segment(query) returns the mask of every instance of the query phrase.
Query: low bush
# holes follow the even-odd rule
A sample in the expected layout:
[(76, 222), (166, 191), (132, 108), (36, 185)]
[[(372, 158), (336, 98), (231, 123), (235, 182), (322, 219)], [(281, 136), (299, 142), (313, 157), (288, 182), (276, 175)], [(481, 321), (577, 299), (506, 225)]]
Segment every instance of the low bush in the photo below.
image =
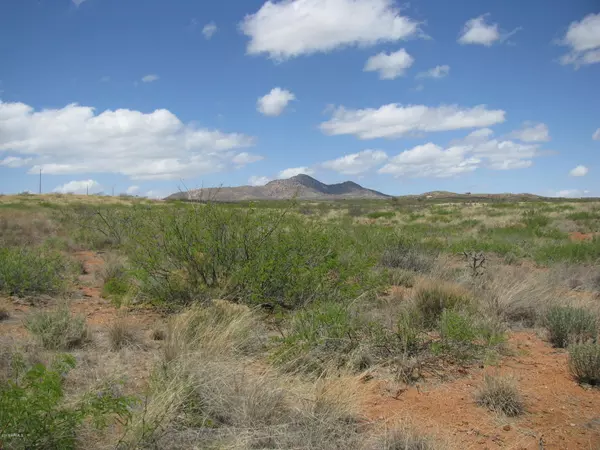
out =
[(410, 429), (406, 426), (400, 426), (383, 433), (375, 442), (373, 446), (368, 446), (366, 450), (434, 450), (442, 448), (429, 437), (418, 433)]
[(483, 384), (476, 395), (476, 401), (478, 405), (483, 406), (492, 411), (502, 413), (510, 417), (521, 415), (524, 411), (524, 402), (516, 384), (512, 378), (497, 376), (485, 375)]
[(140, 346), (142, 339), (140, 332), (135, 326), (123, 319), (119, 318), (108, 326), (108, 334), (111, 350), (115, 351), (130, 346)]
[(37, 311), (30, 314), (25, 320), (24, 324), (26, 328), (40, 343), (45, 348), (51, 350), (69, 350), (81, 346), (91, 338), (84, 317), (72, 315), (67, 307), (64, 306), (52, 311)]
[(426, 282), (417, 287), (414, 296), (415, 305), (422, 317), (425, 327), (430, 328), (434, 327), (445, 310), (452, 310), (466, 307), (471, 304), (472, 300), (468, 293), (459, 286), (454, 284), (437, 282)]
[(69, 269), (69, 264), (59, 253), (41, 248), (15, 248), (0, 248), (0, 292), (9, 295), (22, 296), (40, 294), (47, 294), (51, 295), (59, 293), (64, 290)]
[(596, 344), (589, 343), (587, 344), (576, 344), (569, 347), (569, 368), (574, 377), (580, 382), (592, 385), (600, 385), (600, 344), (596, 343)]
[(122, 258), (111, 253), (109, 253), (104, 258), (104, 263), (102, 269), (98, 274), (103, 283), (102, 294), (105, 297), (111, 297), (118, 298), (124, 296), (130, 289), (130, 277)]
[(565, 348), (572, 343), (581, 343), (597, 337), (597, 319), (593, 314), (584, 309), (567, 306), (555, 306), (550, 309), (546, 315), (545, 324), (548, 331), (548, 337), (553, 346), (561, 348)]
[(109, 388), (87, 394), (79, 401), (74, 404), (64, 402), (63, 382), (67, 372), (75, 366), (75, 359), (69, 355), (63, 355), (49, 368), (39, 363), (27, 369), (21, 358), (14, 362), (13, 377), (0, 385), (0, 429), (2, 433), (2, 443), (9, 449), (75, 449), (77, 440), (77, 433), (84, 421), (89, 420), (99, 429), (106, 428), (110, 417), (116, 415), (122, 423), (126, 423), (132, 399), (114, 395)]
[(372, 212), (368, 214), (367, 215), (368, 218), (373, 219), (385, 218), (388, 219), (395, 217), (396, 213), (393, 211), (378, 211), (376, 212)]
[(402, 269), (420, 273), (426, 273), (430, 272), (434, 264), (435, 256), (424, 249), (420, 249), (414, 246), (401, 243), (385, 249), (380, 259), (380, 264), (385, 267), (397, 269)]

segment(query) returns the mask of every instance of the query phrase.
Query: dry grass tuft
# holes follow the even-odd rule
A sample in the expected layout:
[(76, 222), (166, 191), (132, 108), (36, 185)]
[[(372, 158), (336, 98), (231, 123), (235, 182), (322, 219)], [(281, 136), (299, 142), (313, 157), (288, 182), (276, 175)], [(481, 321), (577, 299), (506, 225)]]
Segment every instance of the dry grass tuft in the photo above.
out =
[(489, 410), (505, 414), (507, 416), (511, 417), (519, 415), (524, 412), (524, 402), (514, 379), (508, 377), (485, 375), (483, 384), (476, 396), (476, 400), (478, 405), (487, 407)]
[(600, 385), (600, 344), (596, 343), (589, 343), (587, 344), (580, 344), (569, 347), (569, 368), (574, 377), (581, 383), (584, 383), (592, 385)]
[(80, 347), (91, 340), (91, 336), (84, 317), (72, 315), (67, 306), (63, 306), (51, 311), (37, 311), (30, 314), (25, 320), (24, 324), (26, 328), (40, 343), (45, 349), (52, 350), (70, 350), (74, 348)]
[(401, 424), (392, 429), (386, 430), (380, 436), (375, 439), (373, 444), (368, 446), (369, 450), (440, 450), (448, 447), (442, 447), (430, 437), (416, 432), (406, 424)]
[(129, 322), (122, 318), (121, 317), (108, 326), (108, 336), (111, 350), (116, 351), (126, 347), (135, 346), (142, 347), (142, 336), (138, 328), (137, 328)]
[(472, 303), (472, 299), (469, 293), (464, 288), (457, 284), (450, 283), (431, 280), (427, 280), (419, 284), (416, 288), (414, 299), (415, 305), (422, 317), (425, 326), (430, 328), (435, 326), (440, 317), (445, 310), (452, 310), (465, 307)]

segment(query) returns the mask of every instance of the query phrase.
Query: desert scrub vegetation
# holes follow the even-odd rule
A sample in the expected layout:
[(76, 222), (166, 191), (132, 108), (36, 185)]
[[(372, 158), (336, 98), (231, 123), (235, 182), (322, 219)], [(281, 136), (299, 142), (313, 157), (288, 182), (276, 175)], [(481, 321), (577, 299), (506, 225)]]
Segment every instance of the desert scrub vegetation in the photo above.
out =
[(141, 347), (143, 343), (143, 338), (139, 329), (124, 318), (119, 318), (112, 322), (107, 328), (109, 342), (111, 350), (116, 351), (126, 347), (135, 346)]
[(578, 382), (596, 386), (600, 385), (600, 344), (596, 343), (586, 343), (582, 344), (575, 344), (569, 347), (569, 368), (572, 374)]
[(54, 310), (48, 311), (36, 311), (29, 314), (24, 321), (25, 328), (34, 336), (45, 349), (52, 350), (67, 350), (79, 347), (90, 340), (90, 334), (84, 317), (72, 315), (67, 306), (63, 305)]
[(67, 260), (59, 253), (39, 247), (30, 248), (24, 247), (8, 247), (0, 249), (0, 292), (8, 295), (21, 296), (41, 294), (59, 294), (66, 288), (72, 268)]
[(597, 324), (597, 318), (591, 313), (584, 309), (570, 306), (554, 306), (547, 313), (545, 320), (549, 340), (554, 347), (565, 348), (572, 343), (580, 343), (596, 339), (598, 333)]
[(476, 394), (476, 401), (478, 405), (485, 407), (492, 411), (500, 413), (510, 417), (517, 416), (523, 413), (525, 409), (524, 402), (514, 379), (506, 376), (500, 376), (484, 375), (483, 383)]
[(108, 388), (88, 393), (74, 402), (65, 402), (63, 385), (66, 374), (75, 367), (75, 358), (69, 355), (58, 355), (53, 363), (48, 367), (40, 363), (28, 367), (23, 358), (16, 357), (12, 363), (11, 377), (0, 384), (0, 428), (3, 444), (12, 449), (78, 449), (78, 432), (84, 422), (88, 422), (98, 429), (104, 429), (114, 418), (125, 426), (130, 414), (129, 409), (133, 400), (129, 398), (117, 395)]
[(133, 288), (131, 278), (127, 267), (123, 257), (111, 252), (104, 255), (103, 258), (104, 263), (101, 269), (97, 274), (102, 283), (102, 296), (117, 301), (130, 292)]
[(425, 281), (416, 287), (414, 295), (414, 300), (415, 306), (421, 317), (426, 328), (431, 328), (436, 326), (442, 314), (446, 310), (452, 310), (465, 308), (473, 302), (470, 293), (465, 289), (459, 285), (444, 282), (432, 281)]

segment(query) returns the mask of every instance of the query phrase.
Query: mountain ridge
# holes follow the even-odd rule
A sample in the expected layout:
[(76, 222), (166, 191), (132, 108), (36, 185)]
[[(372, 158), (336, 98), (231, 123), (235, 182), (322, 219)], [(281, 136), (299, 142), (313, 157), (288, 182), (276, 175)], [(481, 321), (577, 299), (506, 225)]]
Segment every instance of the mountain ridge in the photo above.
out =
[(250, 186), (207, 188), (175, 193), (167, 197), (168, 200), (178, 199), (185, 200), (207, 200), (227, 202), (232, 201), (255, 200), (278, 200), (295, 198), (301, 200), (350, 199), (381, 199), (392, 198), (388, 195), (362, 186), (352, 181), (345, 181), (340, 183), (326, 184), (306, 174), (300, 174), (290, 178), (274, 180), (262, 186)]

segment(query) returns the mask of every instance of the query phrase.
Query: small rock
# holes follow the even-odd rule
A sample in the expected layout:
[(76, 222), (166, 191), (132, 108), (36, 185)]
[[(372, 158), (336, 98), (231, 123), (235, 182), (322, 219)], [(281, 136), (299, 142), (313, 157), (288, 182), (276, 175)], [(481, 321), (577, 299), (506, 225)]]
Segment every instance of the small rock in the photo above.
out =
[(506, 424), (503, 428), (504, 431), (509, 431), (511, 430), (511, 426), (507, 424), (507, 426)]

